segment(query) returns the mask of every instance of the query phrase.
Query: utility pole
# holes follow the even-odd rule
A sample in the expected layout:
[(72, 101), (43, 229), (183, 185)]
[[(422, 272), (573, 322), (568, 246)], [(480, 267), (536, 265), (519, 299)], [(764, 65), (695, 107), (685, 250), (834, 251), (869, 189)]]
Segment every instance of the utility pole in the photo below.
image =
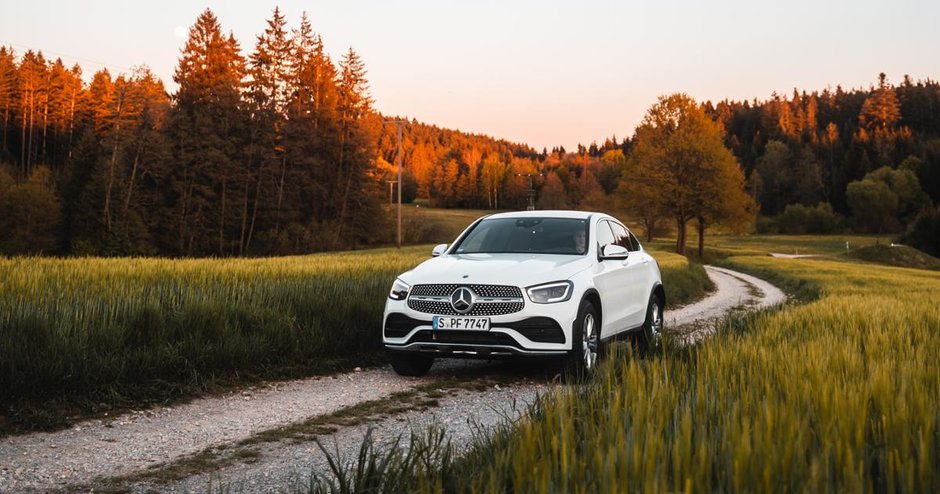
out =
[(526, 176), (529, 178), (530, 184), (529, 190), (527, 191), (528, 201), (527, 210), (531, 211), (535, 210), (534, 199), (535, 195), (534, 182), (534, 176), (543, 176), (543, 173), (516, 173), (516, 176)]
[(385, 181), (389, 184), (389, 204), (391, 205), (394, 203), (393, 198), (393, 185), (399, 182), (396, 181), (398, 180), (389, 180)]
[(402, 125), (408, 121), (400, 120), (391, 120), (383, 122), (386, 124), (393, 124), (397, 125), (398, 135), (398, 151), (396, 159), (398, 180), (397, 181), (398, 186), (397, 195), (397, 240), (396, 245), (400, 250), (402, 243), (402, 162), (403, 156), (402, 133)]

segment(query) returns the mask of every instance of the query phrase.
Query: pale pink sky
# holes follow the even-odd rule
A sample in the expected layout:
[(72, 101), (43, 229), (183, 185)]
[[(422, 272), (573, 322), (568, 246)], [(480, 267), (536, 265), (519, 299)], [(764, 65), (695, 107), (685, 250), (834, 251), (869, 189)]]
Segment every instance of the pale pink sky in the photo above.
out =
[(232, 30), (246, 52), (252, 49), (275, 5), (279, 5), (293, 27), (305, 10), (335, 59), (351, 45), (365, 60), (377, 109), (387, 114), (405, 115), (429, 123), (526, 143), (538, 148), (563, 145), (568, 149), (613, 135), (629, 135), (658, 95), (681, 91), (701, 100), (768, 98), (773, 90), (788, 94), (795, 88), (815, 90), (829, 86), (868, 87), (883, 70), (891, 82), (899, 83), (905, 73), (917, 79), (940, 77), (940, 28), (940, 2), (916, 1), (876, 2), (867, 0), (848, 2), (663, 1), (659, 2), (591, 0), (573, 2), (489, 0), (477, 1), (210, 1), (202, 3), (180, 0), (141, 3), (107, 0), (72, 2), (38, 0), (5, 4), (0, 22), (0, 44), (11, 45), (20, 53), (29, 47), (82, 65), (89, 74), (104, 65), (117, 71), (145, 63), (173, 89), (172, 75), (183, 40), (180, 36), (206, 6), (214, 10), (226, 31)]

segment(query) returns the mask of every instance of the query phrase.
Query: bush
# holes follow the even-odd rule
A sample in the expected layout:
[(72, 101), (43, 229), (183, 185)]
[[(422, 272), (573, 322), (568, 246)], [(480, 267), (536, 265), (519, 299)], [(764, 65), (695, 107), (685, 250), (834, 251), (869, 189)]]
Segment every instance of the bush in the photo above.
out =
[(900, 242), (909, 246), (913, 247), (936, 257), (940, 257), (940, 210), (933, 206), (929, 206), (922, 209), (909, 226), (907, 232), (900, 238)]
[(833, 211), (830, 204), (822, 202), (813, 207), (805, 206), (801, 204), (791, 204), (786, 207), (783, 213), (777, 216), (772, 225), (758, 223), (758, 229), (769, 229), (774, 227), (779, 233), (794, 234), (825, 234), (839, 232), (843, 221), (841, 216)]

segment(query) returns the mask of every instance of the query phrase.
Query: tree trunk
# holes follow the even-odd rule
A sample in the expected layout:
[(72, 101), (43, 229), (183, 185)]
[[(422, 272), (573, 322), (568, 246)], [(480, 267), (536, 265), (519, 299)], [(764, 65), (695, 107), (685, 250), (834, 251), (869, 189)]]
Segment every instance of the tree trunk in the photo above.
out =
[(47, 132), (48, 124), (49, 102), (49, 98), (48, 93), (44, 104), (42, 122), (43, 127), (42, 134), (42, 140), (40, 150), (38, 155), (43, 157), (43, 161), (48, 164), (47, 157)]
[(646, 242), (652, 242), (654, 237), (654, 233), (656, 228), (657, 218), (648, 215), (644, 217), (644, 224), (646, 232)]
[(69, 116), (68, 133), (68, 157), (71, 158), (72, 154), (72, 148), (74, 129), (74, 119), (76, 99), (76, 92), (73, 88), (71, 95)]
[(27, 169), (26, 166), (26, 133), (27, 127), (25, 118), (23, 118), (23, 124), (21, 128), (21, 147), (20, 149), (21, 153), (21, 157), (20, 164), (24, 177), (26, 174)]
[(698, 233), (698, 255), (701, 261), (704, 255), (704, 247), (705, 225), (705, 221), (700, 215), (697, 219)]
[(263, 176), (263, 163), (259, 163), (258, 178), (256, 182), (255, 194), (253, 202), (252, 215), (247, 237), (245, 244), (245, 250), (249, 249), (255, 227), (257, 214), (259, 205), (260, 189)]
[(276, 209), (277, 213), (275, 223), (275, 232), (279, 231), (281, 219), (282, 219), (282, 205), (286, 175), (286, 153), (282, 153), (281, 164), (281, 170), (278, 187), (277, 207)]
[(685, 251), (686, 237), (686, 227), (687, 219), (678, 216), (677, 221), (677, 237), (676, 252), (681, 255), (684, 255)]
[[(348, 172), (345, 190), (343, 197), (339, 218), (339, 223), (337, 226), (334, 241), (334, 247), (339, 244), (339, 240), (341, 239), (343, 227), (345, 220), (346, 209), (349, 190), (351, 183), (351, 173)], [(345, 122), (341, 133), (340, 146), (339, 168), (339, 172), (337, 175), (337, 185), (341, 183), (341, 179), (344, 163), (344, 156), (346, 136), (347, 130)], [(345, 115), (341, 118), (345, 119)]]
[(238, 255), (244, 256), (248, 212), (248, 193), (249, 185), (246, 181), (244, 189), (243, 203), (241, 227), (240, 228), (239, 250)]
[(121, 114), (123, 102), (123, 94), (119, 97), (115, 122), (115, 128), (112, 135), (114, 142), (112, 149), (112, 154), (109, 165), (108, 172), (108, 180), (105, 195), (105, 202), (103, 212), (106, 222), (108, 232), (112, 232), (112, 222), (110, 206), (113, 189), (116, 162), (120, 139), (120, 128)]
[(127, 230), (129, 207), (134, 189), (134, 185), (138, 168), (142, 145), (143, 144), (139, 142), (135, 155), (132, 167), (132, 171), (129, 180), (126, 192), (125, 201), (123, 209), (123, 215), (125, 227), (125, 231)]
[(224, 257), (224, 237), (225, 215), (226, 203), (227, 181), (223, 176), (222, 186), (221, 207), (220, 216), (219, 239), (219, 255)]

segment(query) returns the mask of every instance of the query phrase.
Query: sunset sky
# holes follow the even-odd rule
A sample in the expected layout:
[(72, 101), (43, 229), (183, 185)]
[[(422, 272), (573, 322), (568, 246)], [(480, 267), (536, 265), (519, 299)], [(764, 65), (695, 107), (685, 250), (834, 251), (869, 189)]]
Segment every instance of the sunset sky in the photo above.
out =
[(768, 98), (773, 91), (789, 94), (793, 89), (820, 90), (828, 87), (868, 87), (883, 70), (891, 83), (899, 83), (906, 73), (917, 79), (940, 79), (940, 28), (940, 3), (927, 1), (876, 2), (872, 1), (833, 2), (675, 1), (653, 2), (598, 0), (571, 2), (543, 1), (252, 1), (198, 2), (175, 0), (154, 2), (100, 1), (34, 1), (5, 3), (0, 18), (0, 44), (11, 46), (20, 54), (27, 49), (41, 49), (47, 56), (82, 65), (87, 76), (104, 65), (115, 72), (146, 63), (174, 91), (172, 76), (187, 30), (204, 8), (212, 8), (226, 31), (232, 30), (247, 54), (277, 4), (294, 27), (305, 10), (336, 60), (351, 45), (365, 61), (377, 110), (386, 114), (406, 115), (430, 123), (549, 148), (629, 135), (658, 95), (682, 91), (700, 100)]

